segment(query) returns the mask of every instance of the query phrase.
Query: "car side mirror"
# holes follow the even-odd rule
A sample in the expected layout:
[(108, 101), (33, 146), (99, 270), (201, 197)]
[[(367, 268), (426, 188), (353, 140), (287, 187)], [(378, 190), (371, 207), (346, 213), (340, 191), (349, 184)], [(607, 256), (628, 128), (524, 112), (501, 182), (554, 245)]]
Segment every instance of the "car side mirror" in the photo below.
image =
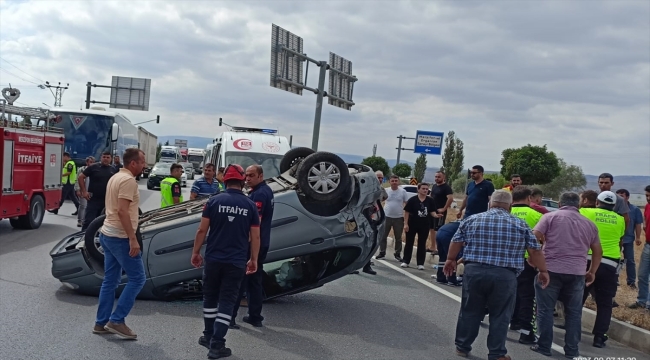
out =
[(113, 142), (117, 142), (118, 138), (119, 130), (119, 125), (115, 123), (113, 123), (111, 131), (111, 141)]

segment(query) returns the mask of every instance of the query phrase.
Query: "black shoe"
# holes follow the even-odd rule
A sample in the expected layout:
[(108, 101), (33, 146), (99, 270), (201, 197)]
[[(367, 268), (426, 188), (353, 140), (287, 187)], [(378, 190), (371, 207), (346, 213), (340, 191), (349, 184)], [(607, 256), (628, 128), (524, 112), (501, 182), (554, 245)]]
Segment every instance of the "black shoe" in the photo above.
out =
[(250, 317), (247, 315), (248, 316), (244, 316), (242, 320), (245, 322), (250, 324), (254, 326), (255, 327), (263, 327), (263, 325), (261, 321), (251, 321)]
[(73, 216), (74, 216), (78, 215), (78, 211), (76, 211), (71, 214)]
[(233, 320), (232, 320), (229, 326), (229, 329), (240, 329), (240, 326)]
[(372, 274), (370, 275), (375, 275), (378, 273), (371, 268), (370, 264), (367, 264), (363, 269), (362, 271), (365, 273)]
[(396, 261), (401, 262), (403, 262), (403, 259), (401, 258), (399, 253), (395, 253), (394, 256), (396, 260)]
[(217, 359), (231, 356), (233, 354), (232, 353), (231, 349), (227, 348), (225, 346), (218, 349), (210, 349), (208, 353), (208, 359)]
[(522, 333), (520, 336), (519, 341), (519, 343), (529, 345), (535, 344), (537, 339), (532, 331), (530, 331), (528, 335)]
[(385, 258), (385, 254), (386, 256), (385, 252), (381, 252), (374, 258), (378, 260), (381, 259)]
[(207, 338), (205, 336), (201, 336), (198, 341), (199, 345), (206, 347), (208, 349), (210, 349), (209, 343), (209, 339), (205, 339)]
[(539, 353), (546, 356), (552, 356), (552, 352), (548, 351), (549, 352), (546, 352), (539, 348), (539, 345), (534, 345), (530, 347), (531, 350), (535, 352)]
[(605, 342), (606, 342), (608, 338), (606, 335), (604, 336), (595, 335), (594, 337), (593, 346), (598, 348), (602, 348), (606, 346)]
[(49, 212), (56, 215), (58, 214), (58, 209), (53, 209), (55, 210), (48, 210), (48, 212)]

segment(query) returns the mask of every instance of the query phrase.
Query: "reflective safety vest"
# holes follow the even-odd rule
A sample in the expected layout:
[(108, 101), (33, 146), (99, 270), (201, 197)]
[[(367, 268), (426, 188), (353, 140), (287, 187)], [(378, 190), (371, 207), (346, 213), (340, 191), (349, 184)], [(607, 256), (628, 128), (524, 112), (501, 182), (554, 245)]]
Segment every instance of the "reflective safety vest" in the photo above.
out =
[[(172, 188), (173, 184), (180, 182), (176, 178), (172, 177), (168, 177), (162, 180), (160, 185), (161, 191), (161, 208), (168, 207), (174, 205), (174, 202), (172, 194)], [(183, 202), (183, 198), (182, 193), (180, 197), (180, 202)]]
[[(64, 166), (62, 172), (62, 180), (62, 184), (68, 184), (68, 179), (70, 184), (74, 185), (76, 183), (77, 179), (77, 169), (76, 165), (73, 160), (69, 160)], [(72, 170), (70, 174), (68, 175), (63, 175), (64, 174), (68, 172), (68, 165), (72, 164)]]
[(218, 187), (220, 192), (224, 192), (225, 191), (224, 184), (216, 180), (214, 181), (217, 181)]
[[(516, 217), (520, 219), (525, 221), (532, 230), (540, 220), (542, 216), (542, 214), (528, 206), (519, 206), (513, 205), (511, 209), (511, 214)], [(525, 255), (526, 260), (529, 256), (529, 255), (526, 249)]]
[[(597, 227), (601, 245), (603, 252), (603, 257), (614, 259), (620, 259), (621, 255), (620, 251), (620, 240), (624, 235), (626, 227), (624, 218), (613, 211), (597, 208), (582, 208), (578, 211), (584, 216), (593, 222)], [(588, 254), (592, 254), (592, 250), (589, 250)]]

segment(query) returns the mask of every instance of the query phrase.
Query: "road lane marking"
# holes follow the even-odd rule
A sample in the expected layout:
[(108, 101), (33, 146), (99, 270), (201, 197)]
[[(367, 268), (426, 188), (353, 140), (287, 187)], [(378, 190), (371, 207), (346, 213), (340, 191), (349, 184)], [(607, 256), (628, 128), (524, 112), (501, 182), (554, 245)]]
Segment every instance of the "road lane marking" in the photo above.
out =
[[(430, 288), (435, 291), (452, 299), (461, 304), (461, 297), (450, 292), (437, 286), (432, 283), (417, 276), (385, 260), (375, 260), (373, 261), (378, 261), (392, 269), (403, 274), (412, 279)], [(564, 349), (559, 345), (552, 343), (551, 348), (561, 354), (564, 354)]]

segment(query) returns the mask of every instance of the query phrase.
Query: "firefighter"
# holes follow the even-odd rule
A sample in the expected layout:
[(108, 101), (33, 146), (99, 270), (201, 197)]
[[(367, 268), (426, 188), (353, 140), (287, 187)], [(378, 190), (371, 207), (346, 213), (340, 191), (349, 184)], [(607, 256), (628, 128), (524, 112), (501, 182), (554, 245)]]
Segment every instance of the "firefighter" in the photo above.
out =
[(170, 168), (171, 175), (163, 180), (162, 180), (160, 184), (161, 200), (161, 208), (168, 207), (183, 202), (183, 198), (182, 193), (180, 182), (181, 176), (182, 176), (183, 166), (179, 164), (172, 164)]
[[(597, 313), (592, 333), (594, 334), (593, 347), (603, 348), (608, 338), (607, 334), (611, 321), (613, 302), (617, 290), (621, 256), (622, 239), (625, 233), (626, 226), (624, 218), (620, 215), (613, 211), (617, 201), (617, 195), (610, 191), (604, 191), (597, 195), (596, 208), (581, 208), (580, 213), (596, 224), (603, 252), (601, 261), (595, 273), (595, 281), (584, 289), (583, 304), (591, 290), (594, 289)], [(591, 262), (591, 249), (589, 252), (587, 270)]]
[(71, 158), (69, 152), (64, 152), (63, 157), (64, 164), (62, 171), (62, 196), (61, 200), (59, 204), (59, 208), (49, 211), (54, 214), (58, 214), (58, 211), (66, 199), (70, 200), (75, 204), (76, 210), (71, 215), (75, 216), (78, 215), (79, 208), (80, 204), (75, 193), (75, 185), (77, 181), (77, 168), (75, 162)]
[[(535, 331), (535, 287), (534, 287), (537, 270), (527, 262), (529, 257), (528, 250), (525, 253), (524, 270), (517, 276), (517, 289), (515, 307), (511, 321), (510, 329), (521, 332), (519, 342), (523, 344), (533, 344), (536, 342)], [(532, 190), (523, 186), (516, 186), (512, 191), (513, 202), (511, 209), (511, 214), (525, 221), (532, 230), (542, 217), (543, 215), (530, 207), (530, 199), (532, 195)]]
[(260, 221), (256, 204), (242, 192), (246, 177), (243, 168), (235, 163), (227, 166), (224, 173), (225, 191), (210, 198), (204, 208), (200, 224), (196, 234), (191, 261), (194, 267), (198, 268), (204, 263), (200, 253), (207, 236), (203, 274), (203, 304), (204, 328), (203, 335), (199, 339), (199, 344), (209, 349), (208, 358), (213, 359), (231, 356), (231, 350), (225, 347), (225, 338), (232, 318), (234, 306), (238, 300), (240, 287), (244, 276), (256, 273), (258, 256), (260, 245)]

